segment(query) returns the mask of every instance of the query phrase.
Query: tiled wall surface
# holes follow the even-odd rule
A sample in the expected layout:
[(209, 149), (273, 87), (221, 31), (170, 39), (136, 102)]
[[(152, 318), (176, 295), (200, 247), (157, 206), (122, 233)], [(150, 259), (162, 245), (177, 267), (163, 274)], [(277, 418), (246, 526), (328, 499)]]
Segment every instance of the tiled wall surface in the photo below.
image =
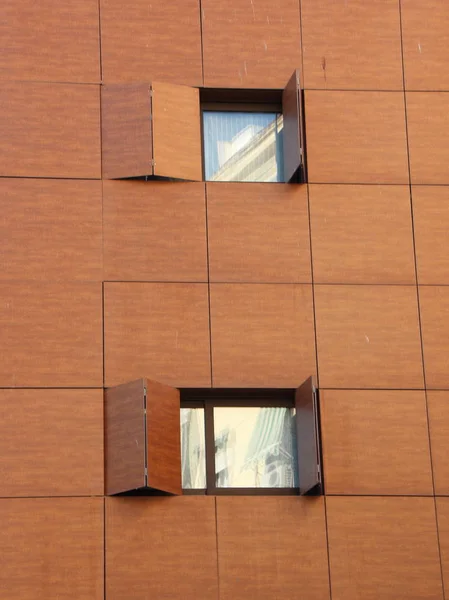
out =
[[(444, 0), (200, 0), (78, 0), (68, 3), (4, 0), (0, 9), (0, 257), (0, 600), (44, 598), (128, 600), (195, 598), (226, 600), (307, 597), (313, 600), (442, 600), (449, 592), (449, 48), (449, 4)], [(103, 498), (103, 388), (144, 376), (178, 387), (295, 387), (314, 373), (320, 386), (326, 498), (262, 497)], [(100, 84), (151, 81), (220, 88), (282, 88), (295, 68), (300, 68), (304, 91), (309, 181), (307, 185), (117, 181), (101, 179)]]

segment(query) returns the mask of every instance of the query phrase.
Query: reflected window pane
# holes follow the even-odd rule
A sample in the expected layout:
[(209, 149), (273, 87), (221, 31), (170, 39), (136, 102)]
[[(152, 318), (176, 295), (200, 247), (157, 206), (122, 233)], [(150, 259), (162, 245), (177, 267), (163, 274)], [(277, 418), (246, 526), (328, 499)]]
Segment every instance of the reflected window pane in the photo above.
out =
[(181, 446), (182, 468), (182, 487), (185, 489), (206, 489), (205, 434), (204, 409), (200, 408), (181, 408)]
[(282, 135), (283, 121), (280, 113), (227, 112), (203, 111), (205, 179), (209, 181), (276, 182), (283, 181), (283, 166)]
[(251, 488), (288, 488), (297, 487), (297, 470), (296, 431), (294, 415), (294, 409), (279, 407), (214, 407), (216, 486), (228, 488), (236, 487)]

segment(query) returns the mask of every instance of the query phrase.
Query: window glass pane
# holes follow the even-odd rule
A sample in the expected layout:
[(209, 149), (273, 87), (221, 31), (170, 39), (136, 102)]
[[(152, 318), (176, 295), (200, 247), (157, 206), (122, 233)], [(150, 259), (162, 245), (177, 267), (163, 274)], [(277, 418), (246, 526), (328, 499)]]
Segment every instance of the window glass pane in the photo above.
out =
[(278, 407), (214, 407), (216, 487), (236, 487), (255, 488), (264, 487), (271, 488), (282, 487), (286, 488), (297, 487), (296, 429), (294, 415), (294, 409)]
[(182, 487), (185, 489), (206, 489), (205, 437), (204, 408), (181, 408), (181, 446), (182, 468)]
[(283, 123), (281, 113), (226, 112), (203, 111), (205, 179), (210, 181), (283, 182), (282, 132)]

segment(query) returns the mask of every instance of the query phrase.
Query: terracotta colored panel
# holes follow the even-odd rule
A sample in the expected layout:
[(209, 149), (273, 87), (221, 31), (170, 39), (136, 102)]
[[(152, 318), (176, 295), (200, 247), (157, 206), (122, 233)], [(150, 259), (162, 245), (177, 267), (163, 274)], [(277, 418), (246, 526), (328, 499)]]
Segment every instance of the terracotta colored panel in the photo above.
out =
[(302, 103), (302, 98), (300, 82), (300, 70), (296, 69), (290, 79), (283, 91), (282, 96), (283, 134), (284, 181), (288, 182), (292, 181), (301, 182), (305, 181), (305, 159), (303, 110)]
[(168, 2), (161, 0), (154, 0), (149, 4), (147, 0), (134, 0), (124, 3), (120, 0), (101, 0), (101, 33), (103, 77), (105, 82), (133, 81), (150, 81), (157, 78), (174, 83), (196, 86), (202, 85), (202, 71), (199, 4), (197, 0), (180, 0)]
[(0, 394), (0, 496), (24, 496), (103, 495), (103, 396), (101, 390), (11, 390), (1, 389)]
[(439, 556), (434, 502), (433, 498), (409, 498), (329, 497), (326, 499), (331, 583), (333, 600), (353, 600), (361, 598), (368, 600), (396, 600), (403, 597), (412, 600), (442, 600), (443, 596)]
[(131, 181), (108, 181), (103, 183), (104, 237), (104, 264), (106, 280), (173, 281), (207, 281), (206, 213), (204, 183), (182, 183)]
[(312, 298), (311, 285), (255, 284), (238, 284), (234, 285), (220, 284), (211, 284), (211, 317), (212, 339), (213, 383), (214, 387), (295, 387), (316, 372)]
[(298, 1), (293, 0), (278, 0), (275, 4), (269, 0), (255, 0), (251, 2), (243, 2), (239, 0), (229, 0), (226, 4), (212, 0), (202, 0), (202, 13), (204, 73), (205, 86), (212, 87), (256, 88), (284, 88), (294, 69), (301, 65), (300, 44), (300, 26)]
[(101, 178), (100, 151), (100, 108), (99, 87), (92, 85), (14, 82), (3, 84), (0, 90), (0, 129), (2, 133), (2, 144), (0, 148), (0, 176), (79, 178)]
[(442, 567), (444, 586), (447, 590), (449, 586), (449, 498), (437, 498), (436, 501), (438, 524), (438, 528), (440, 548)]
[(299, 490), (300, 495), (305, 495), (309, 493), (313, 493), (320, 496), (323, 492), (322, 481), (322, 471), (320, 453), (319, 408), (318, 403), (316, 383), (314, 377), (310, 377), (298, 387), (295, 392), (295, 399), (297, 442), (298, 470)]
[(408, 184), (408, 168), (405, 123), (404, 96), (401, 92), (333, 91), (305, 91), (306, 111), (308, 180), (312, 183), (361, 183)]
[(215, 499), (211, 497), (188, 496), (163, 498), (110, 498), (106, 500), (106, 597), (110, 600), (146, 600), (150, 598), (169, 598), (173, 600), (184, 600), (188, 598), (200, 598), (206, 600), (216, 600), (218, 591), (215, 509)]
[(249, 597), (265, 600), (276, 598), (300, 598), (307, 589), (307, 597), (313, 600), (329, 600), (329, 587), (324, 508), (323, 499), (313, 498), (281, 497), (230, 497), (217, 497), (217, 528), (220, 583), (220, 600), (245, 600)]
[(305, 88), (385, 90), (401, 90), (403, 85), (402, 74), (401, 40), (399, 7), (397, 0), (376, 0), (369, 2), (358, 0), (347, 2), (343, 0), (302, 0), (302, 11)]
[(152, 84), (152, 112), (154, 167), (154, 175), (158, 176), (189, 180), (202, 180), (202, 156), (201, 139), (199, 89), (157, 82)]
[(99, 498), (40, 498), (36, 499), (0, 499), (0, 565), (0, 589), (4, 598), (19, 600), (27, 600), (33, 598), (57, 598), (63, 600), (77, 600), (84, 598), (91, 600), (102, 600), (104, 596), (103, 541), (103, 499)]
[(3, 358), (0, 364), (0, 386), (7, 387), (96, 387), (102, 385), (102, 340), (101, 285), (90, 283), (34, 283), (0, 283), (0, 353)]
[(102, 212), (101, 183), (97, 181), (65, 181), (37, 179), (1, 178), (0, 183), (0, 253), (2, 257), (2, 266), (0, 276), (1, 280), (41, 280), (43, 276), (47, 280), (102, 280)]
[(329, 388), (423, 388), (423, 379), (420, 336), (419, 332), (416, 288), (412, 286), (335, 286), (315, 286), (315, 299), (320, 387)]
[(341, 391), (323, 390), (320, 395), (321, 418), (326, 489), (327, 494), (394, 495), (432, 495), (433, 491), (425, 395), (423, 391), (395, 391), (347, 390)]
[(145, 374), (152, 379), (177, 387), (210, 387), (209, 316), (207, 290), (207, 284), (106, 283), (105, 288), (105, 361), (106, 385), (111, 386), (138, 378)]
[(152, 175), (153, 171), (153, 155), (152, 140), (150, 84), (140, 83), (142, 84), (108, 85), (101, 87), (102, 135), (102, 168), (103, 178), (125, 178)]
[(421, 320), (426, 384), (428, 388), (444, 389), (449, 387), (449, 373), (448, 369), (449, 349), (449, 287), (430, 287), (420, 286), (419, 291)]
[(436, 495), (449, 495), (449, 460), (448, 451), (449, 429), (449, 391), (429, 391), (427, 394), (427, 399), (429, 415), (429, 421), (433, 472), (435, 488)]
[(415, 283), (415, 272), (410, 193), (408, 186), (311, 185), (309, 189), (311, 220), (312, 246), (314, 266), (314, 280), (318, 283), (335, 283), (410, 284)]
[(210, 275), (211, 281), (233, 282), (269, 282), (278, 283), (297, 282), (311, 282), (311, 274), (309, 228), (306, 186), (270, 184), (232, 183), (209, 183), (207, 187), (209, 256)]
[(0, 37), (2, 41), (2, 52), (0, 56), (0, 79), (5, 79), (74, 82), (98, 82), (100, 78), (99, 53), (98, 2), (94, 0), (82, 0), (75, 3), (63, 3), (46, 0), (35, 2), (31, 0), (4, 0), (2, 8), (2, 18), (0, 22)]
[(449, 184), (448, 116), (449, 106), (449, 93), (435, 92), (431, 93), (419, 92), (409, 92), (406, 94), (408, 130), (410, 154), (411, 181), (416, 184)]
[(419, 284), (449, 284), (449, 239), (448, 235), (449, 225), (449, 187), (435, 187), (413, 186), (412, 191), (415, 238), (418, 276)]
[(421, 2), (414, 0), (401, 0), (401, 7), (403, 44), (404, 50), (405, 82), (407, 89), (416, 90), (449, 90), (449, 74), (447, 68), (447, 64), (449, 60), (449, 50), (446, 40), (447, 32), (449, 28), (449, 6), (445, 0), (428, 0)]

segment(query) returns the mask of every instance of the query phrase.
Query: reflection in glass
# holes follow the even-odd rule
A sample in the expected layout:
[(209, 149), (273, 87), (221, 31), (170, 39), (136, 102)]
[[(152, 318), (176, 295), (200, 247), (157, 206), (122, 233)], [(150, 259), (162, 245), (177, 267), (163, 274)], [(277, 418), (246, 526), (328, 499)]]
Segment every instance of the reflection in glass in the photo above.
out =
[(182, 468), (182, 487), (185, 489), (206, 489), (205, 439), (204, 408), (181, 408), (181, 446)]
[(203, 111), (205, 179), (209, 181), (231, 181), (276, 182), (283, 181), (283, 167), (282, 134), (283, 122), (282, 115), (278, 113), (225, 112)]
[(297, 487), (296, 429), (293, 409), (281, 407), (214, 407), (216, 487), (271, 488), (283, 487), (288, 488)]

